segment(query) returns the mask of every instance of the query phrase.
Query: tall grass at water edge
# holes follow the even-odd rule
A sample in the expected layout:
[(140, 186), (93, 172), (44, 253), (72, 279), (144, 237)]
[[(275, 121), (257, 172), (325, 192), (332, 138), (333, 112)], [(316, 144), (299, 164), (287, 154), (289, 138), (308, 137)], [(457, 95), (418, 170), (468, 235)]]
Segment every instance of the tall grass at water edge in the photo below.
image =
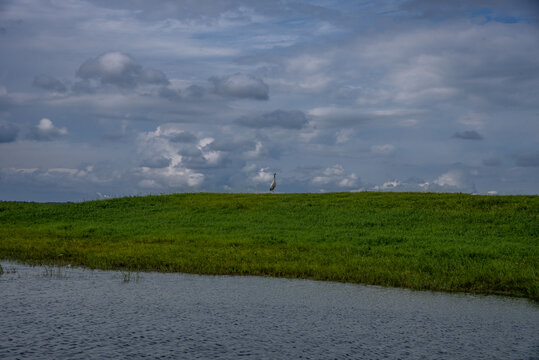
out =
[(231, 194), (197, 193), (123, 198), (75, 203), (44, 203), (0, 202), (0, 257), (36, 264), (71, 264), (103, 269), (121, 269), (127, 271), (151, 271), (273, 276), (316, 279), (434, 290), (513, 295), (539, 300), (538, 254), (539, 236), (539, 196), (476, 196), (461, 194), (401, 193), (263, 194)]

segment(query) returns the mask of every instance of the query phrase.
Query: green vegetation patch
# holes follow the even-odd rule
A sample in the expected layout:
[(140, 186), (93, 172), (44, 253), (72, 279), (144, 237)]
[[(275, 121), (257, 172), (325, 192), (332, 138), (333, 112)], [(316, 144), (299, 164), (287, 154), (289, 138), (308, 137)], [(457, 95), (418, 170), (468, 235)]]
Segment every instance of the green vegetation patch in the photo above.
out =
[(123, 198), (77, 203), (36, 203), (0, 202), (0, 258), (18, 260), (36, 264), (71, 264), (103, 269), (122, 269), (130, 271), (151, 271), (274, 276), (304, 278), (445, 291), (462, 291), (487, 294), (501, 294), (539, 299), (538, 265), (539, 261), (539, 196), (476, 196), (460, 194), (376, 193), (289, 194), (217, 194), (199, 193)]

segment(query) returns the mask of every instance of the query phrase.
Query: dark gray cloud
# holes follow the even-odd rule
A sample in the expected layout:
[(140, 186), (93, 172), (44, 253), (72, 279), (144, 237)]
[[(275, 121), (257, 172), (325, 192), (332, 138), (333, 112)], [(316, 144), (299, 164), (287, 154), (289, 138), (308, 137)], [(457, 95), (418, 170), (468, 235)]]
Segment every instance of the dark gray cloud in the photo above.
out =
[(208, 145), (202, 150), (196, 147), (188, 146), (184, 146), (177, 152), (182, 156), (181, 163), (176, 166), (181, 167), (186, 167), (186, 168), (204, 172), (205, 169), (218, 169), (227, 167), (234, 161), (227, 152), (214, 156), (208, 156), (208, 151), (215, 151), (208, 148)]
[(138, 80), (143, 83), (152, 84), (165, 85), (169, 84), (169, 81), (167, 77), (162, 71), (154, 69), (150, 69), (146, 68), (141, 71), (139, 75), (139, 79)]
[(483, 138), (479, 133), (473, 130), (469, 131), (462, 131), (456, 132), (453, 136), (453, 138), (468, 140), (482, 140)]
[(539, 165), (539, 152), (530, 152), (532, 153), (527, 153), (517, 154), (515, 157), (515, 162), (517, 166), (524, 167), (538, 167)]
[(358, 107), (342, 107), (330, 106), (328, 107), (319, 107), (311, 109), (308, 113), (312, 117), (313, 123), (317, 126), (331, 128), (346, 128), (358, 126), (363, 126), (378, 121), (391, 122), (396, 123), (409, 121), (426, 113), (426, 110), (408, 109), (397, 109), (383, 110), (365, 111)]
[(125, 88), (132, 88), (140, 84), (150, 84), (165, 85), (169, 84), (169, 80), (164, 73), (158, 70), (145, 68), (138, 64), (129, 56), (120, 52), (117, 51), (105, 53), (95, 58), (89, 59), (80, 66), (75, 74), (82, 79), (87, 80), (94, 79), (99, 81), (104, 84), (110, 84)]
[(71, 90), (76, 94), (94, 94), (96, 93), (98, 89), (98, 85), (88, 80), (80, 80), (76, 82), (71, 86)]
[(172, 134), (169, 139), (171, 142), (180, 143), (193, 143), (197, 141), (197, 137), (193, 134), (189, 132), (185, 131), (181, 132)]
[(191, 85), (185, 89), (185, 91), (186, 97), (194, 99), (201, 98), (205, 95), (206, 91), (207, 90), (203, 87), (198, 85)]
[(230, 97), (251, 99), (260, 100), (269, 100), (269, 87), (264, 81), (251, 75), (236, 73), (236, 74), (220, 77), (212, 77), (208, 80), (213, 84), (215, 93), (224, 96)]
[(6, 143), (15, 141), (19, 132), (19, 128), (17, 127), (13, 124), (6, 122), (5, 123), (1, 122), (0, 123), (0, 143)]
[(496, 167), (501, 165), (502, 163), (501, 159), (497, 157), (489, 157), (491, 158), (487, 158), (482, 161), (482, 164), (486, 166)]
[(6, 110), (14, 105), (13, 102), (13, 101), (9, 95), (1, 92), (2, 89), (0, 88), (0, 110)]
[(207, 149), (215, 151), (229, 152), (238, 151), (246, 151), (251, 150), (256, 148), (256, 142), (254, 141), (242, 139), (238, 140), (231, 140), (219, 139), (212, 142), (206, 146)]
[(53, 77), (42, 75), (38, 76), (36, 76), (33, 81), (33, 85), (39, 88), (40, 88), (51, 91), (58, 92), (62, 93), (67, 91), (67, 87), (59, 80)]
[(190, 145), (184, 145), (183, 147), (182, 145), (176, 153), (184, 157), (193, 157), (197, 158), (198, 157), (202, 158), (203, 156), (202, 151), (197, 147)]
[(153, 158), (144, 159), (141, 163), (140, 166), (152, 168), (165, 168), (171, 165), (171, 159), (163, 157), (155, 157)]
[(522, 17), (526, 18), (537, 19), (539, 12), (539, 4), (534, 0), (515, 0), (508, 2), (504, 0), (476, 0), (472, 1), (462, 0), (439, 0), (435, 1), (425, 0), (410, 0), (402, 3), (401, 8), (412, 13), (425, 18), (432, 18), (436, 19), (445, 18), (475, 16), (486, 20), (505, 21), (513, 21), (512, 17)]
[(269, 128), (278, 127), (286, 129), (300, 129), (307, 125), (308, 121), (306, 116), (302, 111), (296, 110), (287, 111), (285, 110), (277, 110), (257, 117), (244, 117), (237, 120), (236, 123), (242, 126), (254, 128)]
[(159, 89), (159, 96), (166, 99), (173, 101), (177, 101), (181, 100), (181, 91), (176, 89), (173, 89), (169, 87), (164, 86)]

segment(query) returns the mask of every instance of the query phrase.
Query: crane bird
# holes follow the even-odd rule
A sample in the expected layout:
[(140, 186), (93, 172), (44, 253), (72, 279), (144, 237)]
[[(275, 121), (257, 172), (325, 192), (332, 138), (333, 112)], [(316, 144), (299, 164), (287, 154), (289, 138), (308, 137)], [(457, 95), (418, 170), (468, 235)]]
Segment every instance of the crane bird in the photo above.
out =
[(276, 173), (274, 173), (274, 177), (269, 190), (272, 191), (275, 189), (276, 185), (276, 181), (275, 176), (276, 178)]

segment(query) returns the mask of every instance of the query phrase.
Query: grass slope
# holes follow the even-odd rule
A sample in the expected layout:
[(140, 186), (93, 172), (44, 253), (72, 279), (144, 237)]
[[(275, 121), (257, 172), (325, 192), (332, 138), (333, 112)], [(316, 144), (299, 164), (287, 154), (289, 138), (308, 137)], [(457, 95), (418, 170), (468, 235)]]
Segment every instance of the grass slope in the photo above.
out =
[(539, 299), (538, 265), (539, 261), (539, 196), (475, 196), (460, 194), (372, 193), (294, 194), (216, 194), (198, 193), (124, 198), (76, 203), (51, 204), (0, 202), (0, 257), (34, 263), (49, 263), (81, 265), (92, 268), (113, 269), (172, 271), (206, 274), (241, 274), (318, 279), (433, 290), (504, 294)]

